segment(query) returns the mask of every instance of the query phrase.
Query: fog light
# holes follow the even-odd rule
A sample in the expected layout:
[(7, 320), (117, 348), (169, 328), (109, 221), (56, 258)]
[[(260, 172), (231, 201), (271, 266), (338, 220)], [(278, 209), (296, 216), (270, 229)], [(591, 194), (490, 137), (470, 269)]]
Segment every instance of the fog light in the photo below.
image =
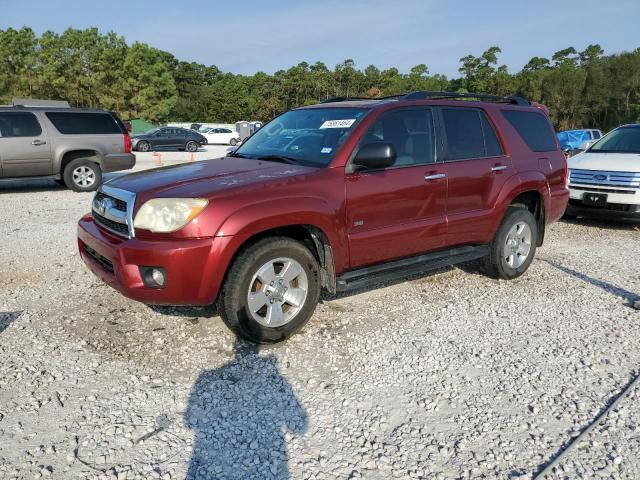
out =
[(164, 286), (165, 282), (165, 276), (164, 274), (161, 270), (153, 268), (152, 271), (151, 276), (155, 283), (160, 286)]
[(145, 286), (152, 288), (164, 288), (166, 284), (166, 275), (164, 269), (160, 267), (153, 267), (139, 266), (141, 277)]

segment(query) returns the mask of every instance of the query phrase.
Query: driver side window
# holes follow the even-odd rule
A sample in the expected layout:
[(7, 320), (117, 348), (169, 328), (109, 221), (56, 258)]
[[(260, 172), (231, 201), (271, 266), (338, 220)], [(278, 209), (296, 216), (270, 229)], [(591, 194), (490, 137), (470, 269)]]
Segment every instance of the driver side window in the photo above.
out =
[(371, 126), (362, 139), (361, 145), (378, 142), (392, 143), (397, 156), (395, 163), (391, 168), (432, 163), (436, 161), (434, 126), (432, 110), (428, 108), (406, 110), (396, 110), (386, 113)]

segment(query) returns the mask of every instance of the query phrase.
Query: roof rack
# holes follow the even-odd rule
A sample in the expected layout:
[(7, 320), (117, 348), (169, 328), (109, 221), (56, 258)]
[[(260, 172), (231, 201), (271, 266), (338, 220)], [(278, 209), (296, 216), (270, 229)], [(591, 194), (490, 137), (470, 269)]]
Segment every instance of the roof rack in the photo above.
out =
[(46, 107), (53, 108), (51, 107), (62, 108), (70, 108), (70, 104), (66, 101), (60, 100), (51, 100), (24, 98), (18, 98), (14, 97), (12, 100), (12, 106), (17, 107)]
[(530, 106), (530, 102), (522, 97), (516, 96), (506, 96), (508, 97), (487, 94), (469, 93), (453, 92), (431, 91), (413, 91), (399, 98), (402, 100), (415, 100), (438, 99), (452, 99), (465, 98), (476, 99), (501, 103), (509, 103), (524, 106)]
[(356, 97), (345, 96), (341, 97), (335, 97), (329, 98), (319, 103), (322, 103), (320, 104), (330, 103), (334, 103), (348, 101), (369, 100), (377, 100), (376, 98), (364, 97)]

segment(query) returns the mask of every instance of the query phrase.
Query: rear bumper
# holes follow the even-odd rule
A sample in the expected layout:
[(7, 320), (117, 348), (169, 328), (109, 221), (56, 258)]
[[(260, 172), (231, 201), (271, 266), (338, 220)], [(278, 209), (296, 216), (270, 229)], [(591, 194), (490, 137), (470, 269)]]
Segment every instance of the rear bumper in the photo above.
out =
[(565, 213), (569, 215), (604, 220), (609, 220), (630, 221), (635, 222), (640, 221), (640, 205), (626, 204), (616, 204), (610, 203), (603, 207), (592, 207), (583, 205), (581, 200), (572, 199), (569, 204)]
[[(221, 237), (200, 239), (151, 241), (136, 239), (125, 239), (107, 233), (97, 227), (91, 216), (87, 215), (79, 221), (77, 233), (79, 250), (81, 257), (90, 270), (103, 281), (127, 297), (147, 304), (176, 305), (208, 305), (215, 301), (228, 263), (224, 248), (233, 237)], [(166, 273), (166, 287), (161, 289), (145, 287), (139, 270), (139, 266), (163, 267)]]
[(547, 206), (546, 219), (547, 223), (557, 222), (564, 214), (569, 200), (569, 190), (565, 188), (559, 188), (550, 191), (550, 201), (548, 207)]
[(106, 155), (102, 163), (101, 168), (102, 172), (106, 173), (130, 169), (134, 167), (136, 163), (136, 158), (134, 154), (130, 153), (124, 153), (122, 154), (114, 154)]

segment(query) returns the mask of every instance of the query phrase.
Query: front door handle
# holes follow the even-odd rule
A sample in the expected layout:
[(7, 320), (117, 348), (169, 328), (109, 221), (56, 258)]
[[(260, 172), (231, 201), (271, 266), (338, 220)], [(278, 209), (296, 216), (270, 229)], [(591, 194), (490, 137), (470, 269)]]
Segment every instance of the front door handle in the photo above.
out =
[(496, 165), (492, 167), (491, 170), (493, 172), (503, 171), (503, 170), (507, 169), (507, 166), (505, 165)]
[(45, 145), (46, 143), (46, 141), (40, 140), (34, 140), (30, 143), (35, 146)]
[(426, 181), (431, 181), (445, 178), (448, 176), (447, 175), (443, 173), (440, 173), (436, 174), (425, 175), (425, 177), (424, 177)]

